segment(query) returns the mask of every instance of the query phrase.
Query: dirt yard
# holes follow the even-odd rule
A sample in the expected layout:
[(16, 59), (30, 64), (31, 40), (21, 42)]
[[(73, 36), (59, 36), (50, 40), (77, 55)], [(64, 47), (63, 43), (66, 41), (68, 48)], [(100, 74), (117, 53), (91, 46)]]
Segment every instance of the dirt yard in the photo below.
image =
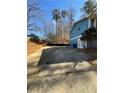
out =
[(32, 82), (28, 83), (28, 92), (26, 93), (97, 93), (97, 83), (96, 79), (97, 79), (96, 71), (95, 71), (91, 69), (88, 70), (87, 70), (76, 72), (70, 73), (60, 74), (47, 76), (41, 77), (35, 77), (33, 81)]

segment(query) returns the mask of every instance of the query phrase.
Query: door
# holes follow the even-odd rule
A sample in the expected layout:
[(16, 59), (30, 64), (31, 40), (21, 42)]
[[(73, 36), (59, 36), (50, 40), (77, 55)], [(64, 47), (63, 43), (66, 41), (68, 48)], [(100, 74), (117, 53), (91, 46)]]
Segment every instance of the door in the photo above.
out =
[(77, 44), (73, 44), (73, 48), (77, 48)]

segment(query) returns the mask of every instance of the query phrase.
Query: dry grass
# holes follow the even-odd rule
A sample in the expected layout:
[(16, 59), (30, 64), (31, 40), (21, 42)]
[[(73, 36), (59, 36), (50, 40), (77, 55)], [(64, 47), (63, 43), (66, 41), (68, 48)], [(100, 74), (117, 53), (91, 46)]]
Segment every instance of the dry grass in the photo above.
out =
[(28, 38), (27, 41), (27, 56), (34, 52), (44, 46), (41, 45), (43, 44), (38, 44), (31, 42)]

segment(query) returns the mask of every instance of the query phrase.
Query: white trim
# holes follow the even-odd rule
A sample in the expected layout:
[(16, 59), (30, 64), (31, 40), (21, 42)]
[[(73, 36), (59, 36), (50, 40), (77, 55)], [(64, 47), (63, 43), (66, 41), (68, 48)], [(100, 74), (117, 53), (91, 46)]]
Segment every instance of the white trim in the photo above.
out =
[(76, 24), (81, 21), (85, 19), (89, 19), (88, 16), (89, 15), (85, 16), (84, 16), (78, 20), (74, 22), (72, 26), (71, 31), (72, 32), (73, 27), (74, 29), (75, 24)]
[(92, 20), (88, 19), (88, 28), (92, 27), (91, 26), (91, 21)]
[(77, 40), (77, 44), (78, 46), (76, 47), (81, 48), (87, 48), (87, 41), (82, 41), (79, 39)]
[(81, 35), (78, 36), (71, 39), (70, 40), (78, 39), (79, 38), (83, 36)]
[(96, 17), (94, 20), (94, 27), (96, 27)]
[(85, 42), (85, 48), (87, 48), (87, 42), (85, 40), (84, 44)]
[(87, 18), (88, 18), (88, 16), (84, 16), (82, 17), (78, 20), (75, 22), (74, 23), (74, 24), (79, 22)]
[(78, 41), (78, 48), (83, 48), (83, 40), (82, 42), (79, 38), (77, 41)]
[(77, 43), (78, 47), (77, 45), (78, 49), (80, 46), (80, 39), (77, 39)]

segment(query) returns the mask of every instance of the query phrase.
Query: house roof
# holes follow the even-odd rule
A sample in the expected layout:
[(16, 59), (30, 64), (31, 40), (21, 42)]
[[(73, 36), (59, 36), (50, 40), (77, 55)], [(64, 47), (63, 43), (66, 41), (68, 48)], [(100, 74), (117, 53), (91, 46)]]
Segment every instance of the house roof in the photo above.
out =
[(88, 18), (88, 16), (85, 16), (83, 17), (74, 23), (70, 32), (71, 33), (72, 32), (75, 25), (80, 22)]

